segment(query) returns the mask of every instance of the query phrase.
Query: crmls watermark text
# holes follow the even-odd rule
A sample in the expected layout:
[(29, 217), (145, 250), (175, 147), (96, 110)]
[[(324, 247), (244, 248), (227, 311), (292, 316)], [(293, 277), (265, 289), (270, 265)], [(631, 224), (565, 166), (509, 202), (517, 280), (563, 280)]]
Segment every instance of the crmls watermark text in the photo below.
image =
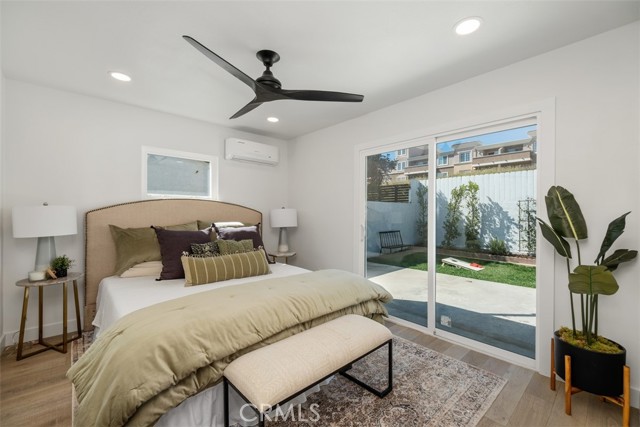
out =
[[(301, 421), (316, 422), (320, 420), (320, 415), (318, 411), (319, 404), (314, 403), (308, 406), (310, 414), (303, 414), (301, 405), (289, 405), (285, 413), (280, 405), (276, 406), (275, 409), (269, 406), (265, 407), (260, 417), (267, 421), (288, 421), (286, 420), (301, 422)], [(258, 421), (257, 408), (254, 404), (244, 404), (240, 409), (240, 416), (243, 421), (248, 422), (253, 422)]]

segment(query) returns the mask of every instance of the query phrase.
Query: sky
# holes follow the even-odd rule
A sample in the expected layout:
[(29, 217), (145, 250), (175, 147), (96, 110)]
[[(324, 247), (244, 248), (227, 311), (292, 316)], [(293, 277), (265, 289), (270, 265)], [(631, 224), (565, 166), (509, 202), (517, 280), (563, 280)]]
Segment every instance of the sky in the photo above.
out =
[(439, 151), (449, 151), (454, 144), (472, 141), (480, 141), (484, 145), (488, 145), (510, 141), (520, 140), (529, 138), (528, 131), (535, 130), (537, 125), (531, 125), (523, 127), (485, 134), (459, 139), (438, 144)]
[[(444, 152), (449, 151), (454, 144), (472, 141), (478, 141), (482, 143), (482, 145), (488, 145), (510, 141), (520, 140), (529, 138), (528, 132), (536, 129), (536, 124), (528, 126), (490, 133), (454, 140), (438, 144), (438, 152)], [(382, 153), (392, 160), (396, 159), (396, 151), (391, 151), (393, 152)]]

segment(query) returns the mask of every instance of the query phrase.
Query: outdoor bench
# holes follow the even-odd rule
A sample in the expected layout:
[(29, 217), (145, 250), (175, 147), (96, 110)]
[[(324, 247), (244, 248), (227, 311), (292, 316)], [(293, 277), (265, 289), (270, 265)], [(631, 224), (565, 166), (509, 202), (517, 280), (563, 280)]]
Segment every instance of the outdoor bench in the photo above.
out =
[(379, 232), (380, 240), (380, 247), (381, 245), (380, 253), (383, 253), (384, 248), (385, 249), (389, 250), (389, 254), (395, 250), (401, 251), (409, 248), (410, 246), (404, 244), (399, 230), (392, 230), (390, 231), (385, 231)]

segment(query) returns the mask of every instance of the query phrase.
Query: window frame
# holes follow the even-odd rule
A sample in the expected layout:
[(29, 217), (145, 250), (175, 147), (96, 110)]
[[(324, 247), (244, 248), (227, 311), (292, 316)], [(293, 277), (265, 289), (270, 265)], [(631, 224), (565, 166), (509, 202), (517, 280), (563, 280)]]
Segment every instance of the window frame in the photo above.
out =
[[(471, 163), (472, 161), (473, 156), (472, 155), (472, 150), (463, 150), (465, 151), (460, 151), (458, 154), (459, 163)], [(462, 160), (462, 155), (464, 154), (468, 154), (469, 158), (469, 160)]]
[[(219, 194), (218, 184), (219, 180), (219, 162), (217, 156), (203, 154), (148, 146), (142, 146), (141, 165), (141, 193), (142, 199), (190, 199), (213, 200), (218, 200)], [(201, 196), (185, 194), (165, 194), (148, 191), (148, 159), (150, 155), (160, 155), (179, 159), (201, 161), (209, 164), (209, 194), (205, 196)]]

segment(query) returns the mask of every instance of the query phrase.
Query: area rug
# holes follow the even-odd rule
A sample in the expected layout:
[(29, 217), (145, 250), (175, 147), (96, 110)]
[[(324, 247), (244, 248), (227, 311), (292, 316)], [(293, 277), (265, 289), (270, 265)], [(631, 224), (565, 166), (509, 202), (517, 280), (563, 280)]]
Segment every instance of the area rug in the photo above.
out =
[[(267, 424), (274, 427), (311, 426), (364, 426), (371, 427), (424, 426), (443, 427), (476, 426), (507, 382), (504, 378), (401, 338), (394, 336), (393, 367), (393, 391), (384, 398), (380, 399), (347, 379), (339, 375), (328, 385), (309, 397), (306, 402)], [(356, 363), (349, 373), (380, 390), (386, 387), (387, 375), (386, 347)], [(72, 362), (76, 361), (91, 343), (93, 336), (86, 333), (83, 338), (74, 342), (72, 348)]]

